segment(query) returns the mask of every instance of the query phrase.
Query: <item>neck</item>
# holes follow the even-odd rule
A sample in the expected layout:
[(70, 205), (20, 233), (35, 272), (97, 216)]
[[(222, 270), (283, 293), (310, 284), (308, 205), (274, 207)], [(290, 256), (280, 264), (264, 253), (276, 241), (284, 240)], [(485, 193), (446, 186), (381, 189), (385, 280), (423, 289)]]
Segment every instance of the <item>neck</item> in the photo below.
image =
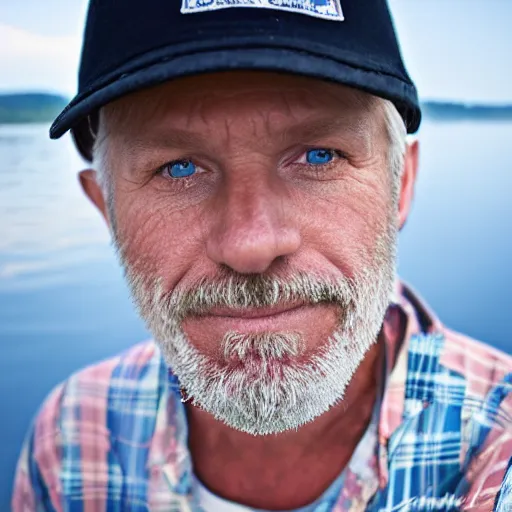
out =
[(354, 375), (343, 400), (317, 419), (295, 431), (265, 436), (254, 436), (232, 429), (197, 407), (187, 404), (189, 431), (189, 443), (195, 474), (200, 481), (214, 493), (226, 499), (255, 508), (274, 510), (284, 510), (302, 507), (311, 503), (320, 496), (343, 470), (370, 422), (376, 398), (379, 379), (381, 375), (383, 343), (379, 342), (372, 347)]

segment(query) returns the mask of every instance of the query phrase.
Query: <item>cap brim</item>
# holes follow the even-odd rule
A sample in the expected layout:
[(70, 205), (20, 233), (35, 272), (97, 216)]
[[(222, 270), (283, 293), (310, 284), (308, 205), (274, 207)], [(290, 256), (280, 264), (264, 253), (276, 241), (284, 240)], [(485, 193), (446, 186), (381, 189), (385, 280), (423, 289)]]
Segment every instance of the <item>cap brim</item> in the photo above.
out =
[(361, 68), (330, 58), (294, 49), (268, 47), (266, 48), (228, 48), (190, 53), (156, 61), (148, 56), (148, 64), (144, 66), (144, 59), (138, 61), (136, 68), (131, 71), (112, 75), (108, 81), (91, 86), (85, 91), (75, 97), (56, 119), (50, 129), (50, 137), (55, 140), (69, 130), (77, 127), (83, 119), (106, 104), (127, 94), (177, 78), (206, 73), (235, 70), (249, 70), (283, 72), (318, 78), (335, 82), (362, 90), (390, 100), (394, 103), (405, 121), (408, 133), (414, 133), (419, 127), (421, 116), (420, 109), (414, 106), (417, 102), (417, 94), (413, 85), (406, 83), (398, 77), (368, 69)]

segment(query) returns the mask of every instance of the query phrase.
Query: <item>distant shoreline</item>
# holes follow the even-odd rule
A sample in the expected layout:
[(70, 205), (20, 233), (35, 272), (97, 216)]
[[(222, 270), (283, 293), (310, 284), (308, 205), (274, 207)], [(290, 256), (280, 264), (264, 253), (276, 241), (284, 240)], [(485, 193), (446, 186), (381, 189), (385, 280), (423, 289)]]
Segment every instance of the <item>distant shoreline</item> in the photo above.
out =
[(442, 121), (469, 120), (512, 120), (512, 105), (496, 105), (476, 104), (435, 101), (426, 101), (422, 103), (422, 112), (425, 118), (429, 118)]
[[(0, 93), (0, 124), (22, 124), (51, 123), (67, 104), (69, 99), (61, 95), (42, 93), (14, 93), (4, 94)], [(427, 100), (422, 103), (422, 110), (424, 118), (438, 121), (477, 120), (512, 120), (512, 104), (499, 105), (473, 104), (448, 101), (437, 101)]]
[(0, 94), (0, 124), (27, 124), (49, 122), (53, 121), (66, 105), (69, 99), (59, 95), (42, 93), (12, 93), (10, 94)]

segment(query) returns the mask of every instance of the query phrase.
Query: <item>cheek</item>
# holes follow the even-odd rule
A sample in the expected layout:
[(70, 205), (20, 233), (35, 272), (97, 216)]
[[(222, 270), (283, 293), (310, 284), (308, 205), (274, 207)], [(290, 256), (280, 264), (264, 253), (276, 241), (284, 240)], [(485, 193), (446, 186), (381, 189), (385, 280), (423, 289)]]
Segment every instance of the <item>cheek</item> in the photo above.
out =
[(366, 180), (346, 179), (335, 184), (322, 194), (309, 192), (302, 195), (303, 222), (305, 227), (303, 239), (306, 244), (312, 246), (338, 268), (347, 276), (352, 277), (361, 270), (372, 267), (383, 236), (389, 232), (390, 223), (394, 221), (390, 186), (382, 176), (369, 174)]
[(138, 196), (132, 193), (125, 197), (120, 196), (116, 197), (117, 234), (123, 256), (131, 270), (150, 278), (162, 278), (164, 289), (168, 290), (173, 288), (188, 268), (187, 262), (193, 262), (197, 257), (197, 244), (193, 242), (201, 237), (196, 231), (201, 224), (195, 219), (194, 211), (190, 210), (174, 211), (168, 200), (160, 200), (152, 195), (145, 194), (141, 191)]

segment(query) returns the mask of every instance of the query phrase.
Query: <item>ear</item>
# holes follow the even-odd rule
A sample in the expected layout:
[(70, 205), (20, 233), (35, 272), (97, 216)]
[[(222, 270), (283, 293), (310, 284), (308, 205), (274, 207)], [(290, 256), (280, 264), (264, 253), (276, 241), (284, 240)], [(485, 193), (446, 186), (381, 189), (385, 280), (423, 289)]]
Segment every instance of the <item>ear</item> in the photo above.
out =
[(107, 204), (101, 188), (97, 179), (97, 172), (91, 169), (80, 171), (79, 176), (79, 180), (82, 188), (85, 194), (98, 209), (109, 227), (110, 227)]
[(419, 160), (419, 144), (418, 140), (414, 140), (407, 143), (404, 161), (404, 168), (402, 176), (401, 185), (399, 204), (399, 229), (402, 229), (406, 222), (410, 211), (414, 195), (414, 187), (417, 175)]

